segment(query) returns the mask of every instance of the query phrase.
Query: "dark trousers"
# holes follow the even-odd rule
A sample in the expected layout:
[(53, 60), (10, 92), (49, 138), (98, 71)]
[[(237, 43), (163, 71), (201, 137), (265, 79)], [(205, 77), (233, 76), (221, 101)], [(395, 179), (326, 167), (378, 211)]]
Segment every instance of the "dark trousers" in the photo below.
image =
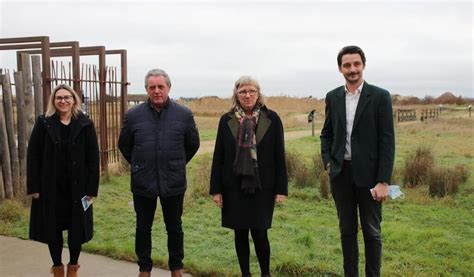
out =
[(340, 231), (344, 263), (344, 270), (345, 276), (358, 276), (358, 262), (359, 258), (357, 238), (358, 226), (358, 211), (359, 211), (365, 247), (365, 268), (366, 276), (380, 276), (382, 246), (381, 235), (381, 228), (380, 224), (382, 219), (381, 203), (374, 200), (370, 192), (370, 187), (357, 187), (352, 180), (352, 169), (350, 161), (344, 161), (344, 165), (341, 172), (331, 183), (331, 191), (336, 205)]
[[(152, 268), (151, 251), (152, 244), (151, 237), (151, 231), (157, 203), (157, 198), (150, 198), (134, 195), (134, 207), (136, 214), (136, 226), (135, 251), (138, 258), (138, 264), (141, 272), (150, 272)], [(166, 198), (160, 197), (161, 206), (168, 237), (167, 243), (169, 258), (168, 263), (170, 270), (175, 270), (182, 269), (183, 265), (182, 261), (184, 257), (182, 223), (181, 219), (183, 208), (183, 204), (184, 194)]]
[[(48, 247), (52, 261), (54, 266), (58, 266), (62, 265), (62, 261), (63, 239), (63, 229), (60, 225), (56, 229), (56, 240), (48, 243)], [(74, 265), (78, 263), (79, 256), (81, 251), (82, 243), (75, 243), (71, 240), (70, 231), (70, 226), (68, 232), (68, 245), (70, 257), (69, 264)]]
[[(264, 230), (251, 229), (250, 231), (254, 242), (255, 249), (259, 263), (262, 275), (269, 275), (270, 257), (270, 246), (266, 229)], [(249, 265), (250, 250), (249, 243), (249, 236), (248, 238), (249, 229), (240, 229), (238, 230), (234, 230), (235, 238), (235, 246), (242, 275), (243, 276), (251, 276)]]

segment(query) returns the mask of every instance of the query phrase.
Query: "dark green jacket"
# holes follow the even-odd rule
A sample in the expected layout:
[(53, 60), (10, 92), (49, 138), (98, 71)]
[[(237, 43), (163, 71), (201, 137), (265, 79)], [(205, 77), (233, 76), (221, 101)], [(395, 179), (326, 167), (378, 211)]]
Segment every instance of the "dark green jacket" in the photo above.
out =
[[(372, 187), (381, 182), (390, 183), (393, 168), (395, 148), (394, 130), (392, 106), (389, 92), (381, 88), (369, 84), (365, 82), (362, 89), (355, 115), (351, 139), (352, 169), (353, 180), (358, 187)], [(324, 125), (321, 134), (321, 154), (325, 166), (330, 162), (330, 177), (332, 181), (341, 171), (344, 157), (346, 138), (346, 122), (345, 89), (341, 86), (329, 92), (326, 97), (326, 112)]]

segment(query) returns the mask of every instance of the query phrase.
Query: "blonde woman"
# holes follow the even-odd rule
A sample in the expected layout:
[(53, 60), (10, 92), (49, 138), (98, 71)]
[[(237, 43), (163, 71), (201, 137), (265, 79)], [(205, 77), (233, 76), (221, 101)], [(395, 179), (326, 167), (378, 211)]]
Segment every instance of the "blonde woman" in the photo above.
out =
[(93, 235), (93, 221), (92, 206), (85, 208), (83, 203), (91, 203), (93, 197), (97, 196), (99, 179), (99, 152), (94, 123), (81, 112), (81, 102), (76, 92), (67, 85), (63, 84), (56, 87), (51, 93), (45, 115), (39, 116), (32, 131), (28, 146), (27, 161), (27, 193), (32, 196), (30, 223), (30, 239), (48, 244), (49, 251), (53, 262), (51, 272), (56, 276), (64, 276), (65, 272), (61, 257), (63, 246), (63, 231), (68, 230), (68, 243), (70, 258), (67, 268), (67, 276), (76, 276), (79, 268), (78, 261), (82, 244), (90, 240)]

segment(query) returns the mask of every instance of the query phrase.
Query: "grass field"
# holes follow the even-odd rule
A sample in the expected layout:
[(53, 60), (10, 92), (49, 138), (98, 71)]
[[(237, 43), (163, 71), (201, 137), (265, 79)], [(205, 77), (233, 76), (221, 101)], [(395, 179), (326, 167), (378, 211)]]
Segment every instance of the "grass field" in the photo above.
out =
[[(465, 165), (471, 173), (468, 181), (462, 185), (457, 195), (441, 198), (431, 198), (428, 194), (428, 188), (424, 186), (412, 189), (402, 188), (407, 197), (384, 203), (382, 228), (383, 246), (382, 276), (473, 276), (474, 270), (474, 152), (474, 118), (470, 118), (464, 113), (450, 112), (437, 119), (420, 122), (409, 122), (396, 125), (396, 171), (401, 172), (405, 157), (421, 145), (430, 146), (435, 154), (437, 164), (443, 166)], [(286, 202), (276, 207), (274, 216), (273, 227), (269, 232), (272, 249), (271, 267), (274, 276), (342, 276), (342, 259), (336, 213), (332, 199), (326, 200), (320, 196), (318, 185), (302, 188), (291, 182), (289, 190), (289, 197)], [(203, 169), (209, 162), (211, 154), (203, 154), (193, 159), (188, 166), (189, 188), (186, 196), (183, 223), (185, 234), (185, 269), (198, 276), (238, 276), (239, 270), (233, 243), (233, 232), (220, 226), (220, 213), (206, 193), (207, 188), (202, 186)], [(94, 204), (95, 222), (95, 238), (83, 247), (84, 251), (97, 253), (121, 259), (135, 261), (134, 240), (135, 220), (129, 184), (129, 175), (111, 177), (110, 181), (101, 184), (99, 194)], [(15, 202), (5, 202), (0, 207), (0, 234), (28, 238), (28, 209)], [(153, 232), (153, 260), (157, 266), (167, 267), (166, 234), (160, 209), (157, 210)], [(312, 157), (319, 151), (320, 142), (318, 137), (307, 136), (286, 141), (286, 151), (298, 153), (309, 165)], [(198, 115), (196, 119), (203, 140), (213, 140), (218, 119), (217, 115)], [(296, 123), (286, 129), (308, 128), (304, 113), (282, 112), (283, 121), (296, 119)], [(257, 261), (252, 247), (251, 268), (253, 273), (259, 273)], [(363, 276), (363, 244), (360, 243), (361, 258), (360, 271)], [(317, 122), (317, 130), (321, 130), (321, 116)], [(396, 182), (403, 185), (399, 176)]]

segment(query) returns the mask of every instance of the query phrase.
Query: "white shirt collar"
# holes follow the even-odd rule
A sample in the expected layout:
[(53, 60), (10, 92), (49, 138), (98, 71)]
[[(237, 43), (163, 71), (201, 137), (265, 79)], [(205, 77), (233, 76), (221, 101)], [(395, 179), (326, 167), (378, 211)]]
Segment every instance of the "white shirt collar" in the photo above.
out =
[(356, 89), (355, 93), (350, 93), (348, 89), (347, 90), (347, 85), (344, 86), (344, 87), (346, 94), (348, 94), (352, 96), (354, 96), (360, 94), (363, 88), (363, 86), (365, 82), (366, 81), (363, 81), (360, 86)]

